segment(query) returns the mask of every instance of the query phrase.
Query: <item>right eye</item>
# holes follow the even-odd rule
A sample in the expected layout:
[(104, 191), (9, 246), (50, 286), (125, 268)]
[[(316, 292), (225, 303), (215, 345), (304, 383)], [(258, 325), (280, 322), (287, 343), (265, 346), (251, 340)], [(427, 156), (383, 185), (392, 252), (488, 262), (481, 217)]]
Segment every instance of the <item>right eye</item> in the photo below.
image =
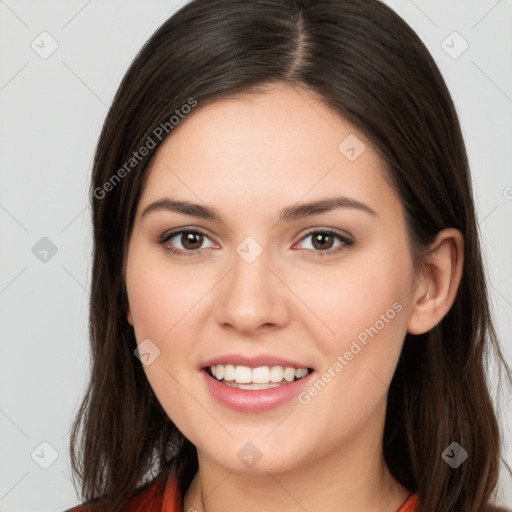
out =
[[(162, 235), (159, 240), (159, 244), (163, 246), (164, 249), (173, 254), (184, 255), (189, 256), (199, 254), (204, 250), (199, 247), (204, 243), (205, 238), (209, 239), (205, 232), (196, 228), (181, 228)], [(183, 248), (176, 248), (176, 244), (181, 244)], [(174, 243), (172, 239), (176, 239)]]

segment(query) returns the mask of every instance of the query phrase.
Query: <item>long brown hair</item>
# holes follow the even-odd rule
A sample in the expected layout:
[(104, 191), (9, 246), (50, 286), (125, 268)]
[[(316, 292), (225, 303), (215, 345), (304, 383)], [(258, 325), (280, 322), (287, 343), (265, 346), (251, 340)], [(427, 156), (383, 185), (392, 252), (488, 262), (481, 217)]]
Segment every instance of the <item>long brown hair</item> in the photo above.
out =
[[(421, 267), (423, 251), (439, 231), (449, 226), (460, 230), (464, 238), (464, 270), (458, 293), (450, 311), (435, 328), (422, 335), (408, 335), (390, 387), (384, 435), (384, 457), (392, 473), (408, 490), (419, 494), (421, 512), (478, 512), (487, 503), (498, 483), (502, 440), (487, 378), (489, 355), (494, 355), (510, 384), (512, 376), (500, 349), (491, 316), (465, 147), (453, 102), (435, 62), (417, 35), (395, 12), (377, 0), (194, 0), (183, 7), (161, 26), (140, 51), (122, 80), (101, 132), (94, 160), (90, 193), (94, 238), (90, 311), (91, 378), (72, 429), (70, 445), (73, 476), (80, 480), (82, 498), (90, 501), (103, 496), (106, 510), (116, 511), (143, 486), (159, 478), (176, 477), (183, 496), (198, 468), (196, 450), (167, 416), (151, 388), (139, 360), (133, 355), (136, 344), (133, 329), (127, 321), (128, 300), (122, 271), (134, 216), (149, 163), (159, 145), (193, 106), (276, 82), (312, 91), (366, 135), (387, 166), (387, 172), (404, 206), (415, 266)], [(459, 442), (470, 456), (456, 471), (440, 455), (452, 442)]]

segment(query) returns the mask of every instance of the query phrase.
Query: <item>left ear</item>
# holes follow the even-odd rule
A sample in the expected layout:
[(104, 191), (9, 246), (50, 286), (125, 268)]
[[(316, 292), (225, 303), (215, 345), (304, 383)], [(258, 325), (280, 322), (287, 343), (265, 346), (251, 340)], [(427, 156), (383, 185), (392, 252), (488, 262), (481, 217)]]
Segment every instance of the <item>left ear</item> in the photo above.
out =
[(435, 239), (430, 246), (425, 267), (425, 271), (415, 288), (413, 303), (408, 322), (408, 332), (415, 335), (425, 333), (438, 324), (450, 309), (454, 302), (463, 272), (464, 254), (464, 240), (461, 232), (454, 228), (446, 228), (437, 234)]

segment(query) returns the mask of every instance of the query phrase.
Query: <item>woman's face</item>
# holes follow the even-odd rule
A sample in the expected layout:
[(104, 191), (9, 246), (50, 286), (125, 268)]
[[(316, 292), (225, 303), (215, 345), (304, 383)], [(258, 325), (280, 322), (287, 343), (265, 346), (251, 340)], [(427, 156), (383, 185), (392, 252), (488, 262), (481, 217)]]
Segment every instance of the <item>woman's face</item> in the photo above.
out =
[[(305, 90), (275, 84), (264, 93), (246, 94), (198, 107), (175, 128), (156, 153), (140, 200), (128, 250), (125, 273), (129, 304), (128, 319), (133, 326), (148, 380), (168, 416), (209, 462), (237, 471), (282, 471), (317, 459), (340, 455), (356, 457), (363, 447), (378, 447), (381, 441), (388, 388), (399, 357), (413, 298), (414, 276), (403, 211), (397, 195), (385, 179), (383, 164), (364, 135)], [(172, 208), (171, 200), (193, 205), (184, 209)], [(249, 380), (266, 389), (242, 389)], [(293, 383), (286, 380), (306, 373), (310, 373)], [(220, 380), (209, 374), (213, 364)]]

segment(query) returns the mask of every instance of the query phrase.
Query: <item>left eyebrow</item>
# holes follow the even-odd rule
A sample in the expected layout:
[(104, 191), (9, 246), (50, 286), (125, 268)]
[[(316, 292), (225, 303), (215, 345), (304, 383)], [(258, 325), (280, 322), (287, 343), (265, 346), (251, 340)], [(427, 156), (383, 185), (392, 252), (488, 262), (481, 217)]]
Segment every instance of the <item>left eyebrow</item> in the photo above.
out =
[[(361, 202), (351, 198), (343, 197), (334, 197), (310, 202), (284, 208), (281, 212), (279, 218), (279, 222), (296, 220), (310, 216), (316, 215), (340, 208), (347, 208), (360, 210), (378, 218), (378, 214), (369, 206)], [(214, 221), (221, 223), (225, 223), (222, 217), (217, 209), (212, 207), (166, 197), (156, 201), (146, 206), (141, 214), (141, 218), (152, 212), (165, 210)]]
[(287, 221), (294, 220), (327, 212), (339, 208), (345, 208), (356, 209), (377, 217), (379, 216), (372, 208), (364, 203), (348, 197), (335, 197), (322, 200), (305, 203), (283, 209), (279, 217), (279, 221)]

